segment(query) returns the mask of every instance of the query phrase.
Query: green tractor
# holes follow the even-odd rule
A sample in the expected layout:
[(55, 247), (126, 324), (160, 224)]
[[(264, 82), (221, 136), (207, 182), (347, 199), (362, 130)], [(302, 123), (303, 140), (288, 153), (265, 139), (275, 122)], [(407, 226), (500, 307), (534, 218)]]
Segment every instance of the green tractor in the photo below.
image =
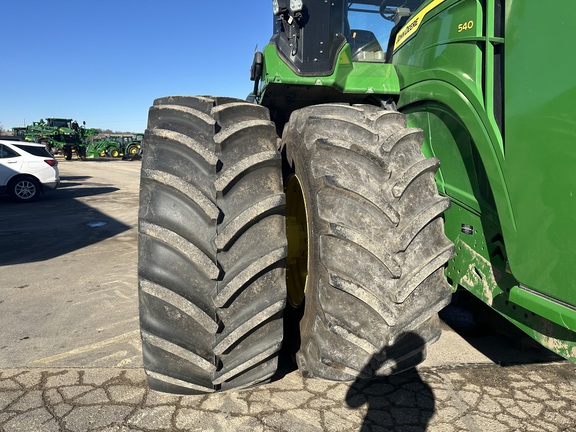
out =
[(84, 126), (79, 126), (77, 122), (71, 119), (55, 118), (47, 118), (45, 122), (43, 119), (24, 128), (21, 127), (13, 128), (13, 133), (22, 139), (29, 141), (45, 144), (48, 151), (54, 154), (60, 153), (63, 154), (66, 160), (71, 160), (74, 152), (78, 159), (84, 160), (86, 157), (86, 142), (87, 138), (97, 135), (96, 129), (89, 129)]
[(141, 148), (141, 143), (143, 138), (143, 134), (132, 134), (128, 135), (122, 134), (112, 134), (114, 135), (98, 136), (92, 138), (88, 143), (86, 152), (88, 156), (95, 157), (102, 157), (109, 156), (115, 158), (123, 157), (122, 158), (131, 160), (140, 156), (142, 151)]
[(86, 153), (88, 157), (102, 157), (109, 156), (112, 149), (120, 155), (119, 146), (117, 142), (111, 140), (106, 136), (101, 136), (97, 135), (99, 136), (92, 137), (88, 139), (86, 149)]
[[(274, 32), (269, 45), (254, 56), (251, 78), (255, 83), (250, 102), (222, 97), (169, 97), (157, 99), (150, 109), (141, 176), (139, 223), (139, 299), (144, 362), (150, 388), (173, 393), (203, 393), (249, 386), (268, 381), (275, 372), (281, 346), (293, 353), (303, 376), (340, 380), (386, 376), (415, 366), (425, 358), (426, 347), (440, 336), (438, 314), (458, 289), (470, 293), (548, 349), (576, 363), (576, 238), (568, 228), (576, 221), (575, 130), (576, 107), (572, 84), (576, 65), (562, 50), (572, 31), (555, 20), (543, 20), (541, 3), (504, 0), (363, 0), (353, 1), (273, 0)], [(566, 17), (576, 14), (576, 2), (564, 0), (554, 4)]]
[(140, 158), (142, 154), (142, 146), (143, 134), (136, 133), (131, 135), (123, 135), (116, 138), (120, 145), (122, 155), (123, 159), (127, 159), (132, 160)]

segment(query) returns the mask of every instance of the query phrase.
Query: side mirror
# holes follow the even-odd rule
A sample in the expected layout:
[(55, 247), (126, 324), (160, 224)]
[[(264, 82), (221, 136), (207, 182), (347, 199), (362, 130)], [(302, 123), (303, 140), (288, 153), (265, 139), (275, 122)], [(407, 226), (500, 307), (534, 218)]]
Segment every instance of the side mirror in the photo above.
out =
[(261, 78), (263, 70), (263, 56), (262, 52), (256, 51), (254, 55), (253, 64), (252, 62), (250, 80), (254, 81), (258, 81)]
[(256, 51), (254, 55), (253, 63), (252, 63), (250, 79), (254, 82), (254, 87), (253, 94), (256, 95), (258, 94), (258, 90), (259, 82), (262, 76), (263, 70), (263, 64), (264, 58), (262, 52)]

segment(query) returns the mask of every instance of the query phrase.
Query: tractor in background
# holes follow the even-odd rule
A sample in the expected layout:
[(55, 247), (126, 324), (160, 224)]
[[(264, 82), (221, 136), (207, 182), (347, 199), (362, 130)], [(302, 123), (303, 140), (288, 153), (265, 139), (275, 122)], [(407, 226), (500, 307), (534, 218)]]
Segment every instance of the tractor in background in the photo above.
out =
[(141, 144), (143, 138), (143, 134), (132, 134), (128, 135), (124, 134), (110, 134), (108, 135), (98, 135), (88, 140), (87, 148), (86, 152), (89, 157), (104, 157), (106, 156), (116, 158), (120, 157), (132, 160), (140, 157), (142, 151)]
[(63, 154), (66, 160), (71, 160), (74, 152), (78, 159), (84, 160), (86, 157), (86, 142), (87, 138), (97, 135), (97, 130), (86, 128), (84, 122), (81, 127), (76, 120), (60, 118), (47, 118), (46, 120), (42, 119), (26, 127), (19, 127), (13, 128), (13, 133), (21, 139), (28, 141), (45, 144), (48, 151), (54, 154)]

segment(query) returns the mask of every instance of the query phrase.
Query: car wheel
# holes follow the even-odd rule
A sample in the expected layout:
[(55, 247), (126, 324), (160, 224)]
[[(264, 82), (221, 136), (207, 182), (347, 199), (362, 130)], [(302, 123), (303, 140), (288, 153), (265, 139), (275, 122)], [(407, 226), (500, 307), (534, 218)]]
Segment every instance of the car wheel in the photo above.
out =
[(9, 192), (13, 199), (20, 202), (28, 202), (33, 201), (39, 198), (41, 191), (39, 182), (35, 179), (30, 177), (21, 177), (12, 181), (9, 186)]

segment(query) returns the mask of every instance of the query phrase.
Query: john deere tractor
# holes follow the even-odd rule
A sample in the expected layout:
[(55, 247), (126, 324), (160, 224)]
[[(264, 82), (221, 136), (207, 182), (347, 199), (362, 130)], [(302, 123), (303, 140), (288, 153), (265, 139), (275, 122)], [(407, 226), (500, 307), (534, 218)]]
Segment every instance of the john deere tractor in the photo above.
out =
[(88, 142), (86, 152), (88, 156), (95, 157), (101, 157), (108, 156), (116, 158), (121, 157), (131, 160), (140, 156), (141, 152), (141, 142), (143, 138), (143, 134), (132, 134), (128, 135), (122, 134), (112, 134), (114, 135), (95, 136)]
[(576, 363), (576, 233), (571, 228), (576, 221), (576, 126), (575, 62), (564, 50), (573, 33), (562, 17), (576, 16), (576, 2), (565, 0), (553, 3), (558, 14), (547, 18), (541, 3), (504, 0), (273, 0), (274, 33), (269, 44), (253, 59), (254, 92), (248, 102), (229, 98), (176, 96), (157, 99), (150, 109), (141, 176), (139, 223), (139, 280), (141, 329), (145, 367), (151, 388), (174, 393), (202, 393), (254, 385), (268, 380), (275, 372), (281, 346), (294, 355), (303, 376), (340, 380), (386, 376), (415, 366), (425, 357), (426, 347), (440, 336), (438, 314), (456, 290), (466, 290), (547, 348)]
[(14, 135), (29, 141), (46, 144), (47, 150), (55, 154), (59, 153), (63, 154), (66, 160), (71, 160), (74, 152), (78, 159), (85, 159), (86, 155), (86, 138), (97, 135), (96, 129), (87, 129), (85, 125), (81, 126), (75, 121), (71, 119), (55, 118), (47, 118), (45, 122), (44, 118), (24, 128), (13, 128)]

